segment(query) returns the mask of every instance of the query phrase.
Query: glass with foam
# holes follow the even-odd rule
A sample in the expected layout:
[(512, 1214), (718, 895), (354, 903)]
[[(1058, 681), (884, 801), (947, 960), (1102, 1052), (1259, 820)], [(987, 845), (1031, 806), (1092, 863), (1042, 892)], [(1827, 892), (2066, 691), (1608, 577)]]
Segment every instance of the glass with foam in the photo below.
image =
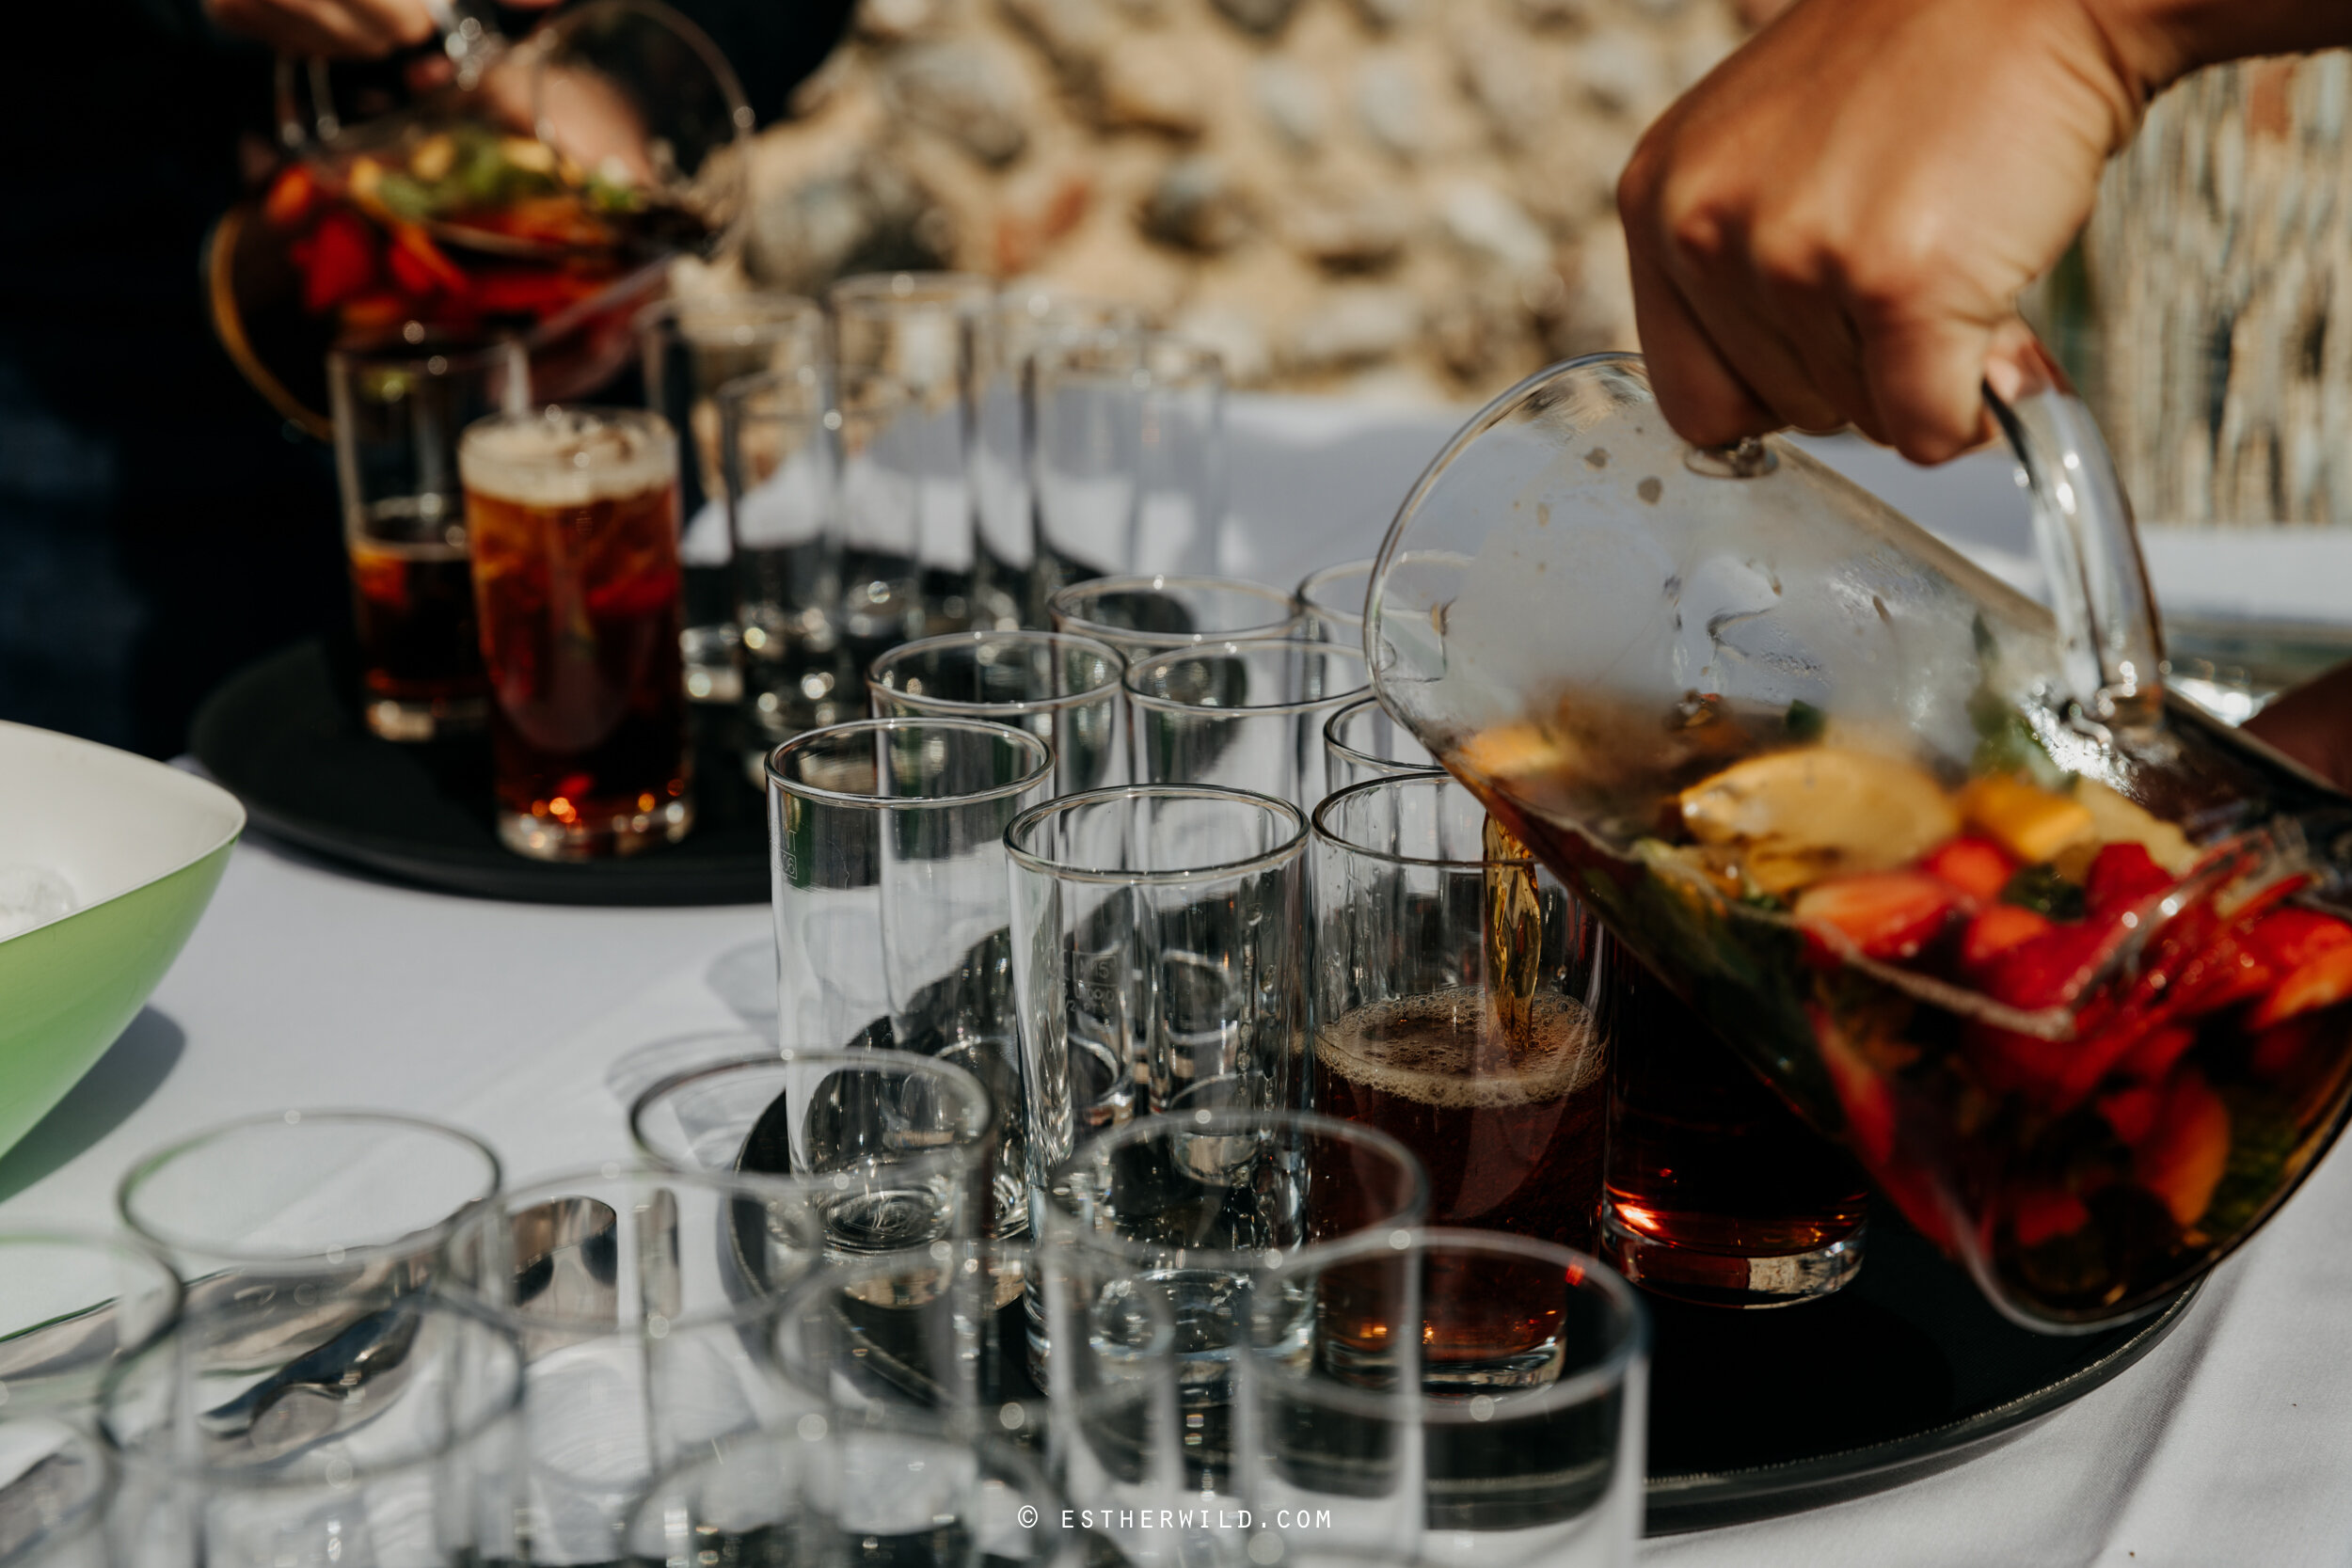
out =
[(538, 860), (576, 861), (626, 854), (683, 837), (694, 819), (680, 663), (679, 499), (676, 437), (667, 420), (644, 410), (551, 407), (484, 420), (468, 428), (459, 449), (484, 657), (491, 687), (497, 827), (507, 847)]

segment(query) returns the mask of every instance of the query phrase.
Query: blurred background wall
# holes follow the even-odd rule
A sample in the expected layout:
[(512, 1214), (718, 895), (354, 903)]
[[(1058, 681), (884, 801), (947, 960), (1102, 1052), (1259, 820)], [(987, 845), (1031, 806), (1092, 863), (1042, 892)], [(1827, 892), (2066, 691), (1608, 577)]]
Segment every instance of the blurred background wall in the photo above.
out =
[(813, 293), (840, 274), (887, 267), (952, 266), (1137, 301), (1223, 352), (1235, 386), (1474, 402), (1564, 355), (1635, 344), (1613, 185), (1642, 127), (1744, 35), (1727, 0), (861, 0), (848, 40), (794, 98), (794, 117), (759, 138), (755, 173), (756, 214), (743, 264), (758, 285)]

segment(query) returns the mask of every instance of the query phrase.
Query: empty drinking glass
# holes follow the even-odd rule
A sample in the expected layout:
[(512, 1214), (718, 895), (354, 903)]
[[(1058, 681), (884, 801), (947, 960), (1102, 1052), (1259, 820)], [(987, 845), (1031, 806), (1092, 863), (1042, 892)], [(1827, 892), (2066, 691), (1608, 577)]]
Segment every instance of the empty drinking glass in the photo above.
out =
[(851, 717), (843, 644), (842, 542), (835, 517), (835, 467), (843, 416), (831, 406), (820, 361), (729, 382), (717, 395), (723, 483), (733, 554), (734, 610), (743, 658), (744, 707), (761, 753), (802, 729)]
[(291, 1563), (351, 1564), (356, 1568), (444, 1568), (501, 1556), (497, 1524), (514, 1460), (523, 1354), (514, 1336), (456, 1305), (411, 1294), (353, 1322), (283, 1338), (269, 1302), (228, 1297), (187, 1312), (171, 1334), (119, 1367), (102, 1394), (99, 1425), (122, 1476), (108, 1525), (119, 1568), (275, 1568)]
[[(1311, 1332), (1311, 1302), (1287, 1286), (1268, 1286), (1281, 1259), (1310, 1244), (1368, 1234), (1383, 1238), (1421, 1223), (1428, 1193), (1420, 1166), (1403, 1147), (1377, 1130), (1298, 1113), (1194, 1110), (1145, 1117), (1089, 1142), (1050, 1175), (1040, 1196), (1040, 1228), (1047, 1241), (1101, 1253), (1164, 1295), (1172, 1323), (1183, 1489), (1216, 1517), (1189, 1536), (1228, 1556), (1248, 1525), (1265, 1475), (1254, 1460), (1266, 1439), (1250, 1428), (1254, 1407), (1249, 1392), (1257, 1354), (1284, 1355)], [(1252, 1354), (1252, 1333), (1266, 1335)]]
[[(972, 1072), (1007, 1114), (1003, 1143), (1009, 1169), (1020, 1169), (1026, 1130), (1019, 1112), (1027, 1102), (1011, 1014), (1010, 928), (1003, 843), (1008, 825), (1052, 788), (1051, 747), (1025, 731), (969, 720), (882, 718), (809, 732), (778, 748), (768, 764), (771, 836), (774, 856), (780, 1040), (794, 1048), (872, 1044), (944, 1058)], [(1019, 1223), (1018, 1187), (1008, 1187), (998, 1224)]]
[(1375, 564), (1371, 559), (1343, 562), (1310, 573), (1299, 582), (1295, 594), (1302, 612), (1301, 636), (1361, 647), (1363, 613)]
[(1050, 594), (1066, 584), (1134, 571), (1139, 511), (1140, 453), (1146, 378), (1143, 367), (1143, 335), (1128, 323), (1107, 321), (1084, 325), (1071, 325), (1035, 334), (1030, 351), (1029, 382), (1034, 423), (1030, 474), (1034, 488), (1039, 569)]
[(116, 1492), (116, 1468), (94, 1433), (95, 1405), (106, 1376), (167, 1335), (183, 1307), (182, 1284), (159, 1256), (135, 1238), (44, 1231), (0, 1233), (0, 1564), (8, 1568), (111, 1568), (102, 1527)]
[(1032, 467), (1037, 455), (1038, 410), (1033, 372), (1039, 345), (1068, 336), (1107, 331), (1140, 338), (1140, 315), (1132, 306), (1069, 296), (1032, 286), (1000, 294), (991, 314), (993, 331), (976, 344), (974, 478), (978, 521), (977, 570), (984, 622), (1000, 626), (1042, 623), (1044, 597), (1063, 580), (1038, 554), (1043, 530)]
[(467, 1133), (427, 1120), (387, 1113), (288, 1110), (230, 1121), (152, 1153), (134, 1164), (118, 1190), (118, 1211), (126, 1226), (160, 1249), (188, 1286), (196, 1306), (230, 1298), (254, 1309), (251, 1331), (272, 1343), (315, 1337), (321, 1325), (348, 1324), (433, 1283), (443, 1244), (466, 1212), (499, 1191), (501, 1164), (488, 1148)]
[(1053, 794), (1069, 794), (1125, 781), (1125, 709), (1120, 689), (1125, 661), (1108, 643), (1075, 634), (1015, 630), (961, 632), (902, 645), (876, 658), (866, 678), (875, 718), (957, 718), (1006, 724), (1027, 730), (1053, 746), (1056, 767)]
[(1349, 703), (1333, 712), (1323, 727), (1327, 784), (1333, 791), (1374, 779), (1404, 773), (1439, 771), (1439, 765), (1412, 734), (1390, 716), (1375, 696), (1365, 696)]
[(857, 276), (835, 284), (827, 293), (842, 385), (842, 414), (850, 419), (853, 390), (869, 376), (884, 376), (897, 393), (887, 404), (868, 401), (858, 415), (870, 426), (861, 457), (886, 487), (911, 500), (912, 540), (918, 598), (908, 636), (934, 634), (967, 626), (972, 617), (976, 515), (968, 464), (975, 335), (986, 333), (993, 285), (982, 277), (950, 273), (898, 273)]
[(658, 1082), (638, 1097), (628, 1115), (632, 1140), (654, 1163), (675, 1170), (802, 1177), (806, 1199), (823, 1227), (828, 1256), (851, 1258), (976, 1234), (990, 1222), (998, 1125), (996, 1113), (979, 1081), (948, 1062), (900, 1051), (803, 1052), (788, 1047), (782, 1052), (714, 1063)]
[(625, 1526), (657, 1473), (735, 1435), (787, 1426), (808, 1405), (777, 1372), (770, 1345), (786, 1293), (817, 1260), (820, 1234), (801, 1184), (754, 1177), (606, 1165), (513, 1187), (469, 1215), (451, 1239), (442, 1289), (521, 1344), (524, 1399), (516, 1446), (483, 1509), (479, 1558), (522, 1563), (605, 1563), (619, 1556)]
[(1311, 810), (1328, 791), (1323, 727), (1335, 710), (1368, 690), (1369, 678), (1361, 654), (1342, 644), (1284, 640), (1209, 643), (1169, 651), (1132, 663), (1124, 681), (1131, 710), (1136, 776), (1139, 782), (1206, 784), (1260, 791)]
[(1316, 953), (1311, 1101), (1318, 1110), (1388, 1132), (1414, 1151), (1430, 1174), (1432, 1223), (1500, 1229), (1589, 1248), (1599, 1203), (1610, 1043), (1601, 1024), (1605, 949), (1597, 923), (1448, 774), (1420, 773), (1376, 780), (1330, 795), (1312, 815), (1311, 859)]
[(716, 396), (723, 385), (741, 377), (771, 372), (787, 375), (824, 361), (824, 317), (814, 302), (784, 293), (675, 297), (645, 309), (636, 320), (647, 405), (666, 419), (684, 442), (680, 469), (683, 525), (680, 551), (684, 583), (683, 653), (687, 694), (695, 701), (733, 704), (740, 695), (732, 545), (723, 497), (722, 422)]
[(1051, 629), (1093, 636), (1115, 646), (1131, 663), (1159, 652), (1207, 642), (1292, 636), (1299, 615), (1293, 597), (1272, 587), (1241, 579), (1205, 577), (1128, 576), (1096, 578), (1059, 588), (1048, 599)]
[(1142, 340), (1136, 468), (1136, 516), (1125, 571), (1185, 575), (1214, 568), (1228, 506), (1224, 362), (1215, 351), (1178, 336), (1154, 333)]
[(1029, 1091), (1028, 1180), (1034, 1186), (1092, 1135), (1151, 1111), (1228, 1105), (1273, 1108), (1289, 1104), (1305, 1031), (1303, 818), (1294, 806), (1265, 797), (1190, 786), (1132, 786), (1059, 799), (1025, 814), (1009, 828), (1014, 925), (1012, 964), (1024, 1068)]
[(1557, 1244), (1484, 1231), (1424, 1229), (1361, 1235), (1285, 1257), (1265, 1271), (1257, 1299), (1255, 1387), (1259, 1502), (1278, 1522), (1285, 1513), (1332, 1520), (1342, 1540), (1365, 1546), (1418, 1535), (1422, 1563), (1620, 1568), (1633, 1560), (1643, 1516), (1647, 1353), (1646, 1321), (1633, 1291), (1595, 1259)]

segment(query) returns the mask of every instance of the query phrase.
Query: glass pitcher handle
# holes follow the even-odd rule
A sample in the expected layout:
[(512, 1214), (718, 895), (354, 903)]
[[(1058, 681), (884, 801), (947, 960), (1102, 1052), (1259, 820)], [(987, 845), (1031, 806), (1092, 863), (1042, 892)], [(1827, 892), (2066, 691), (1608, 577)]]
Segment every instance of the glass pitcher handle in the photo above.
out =
[(2035, 531), (2065, 652), (2067, 679), (2087, 716), (2102, 723), (2129, 725), (2153, 720), (2161, 706), (2162, 639), (2128, 500), (2094, 420), (2044, 347), (2034, 341), (2014, 396), (2004, 400), (1988, 383), (1983, 395), (2020, 462), (2020, 483), (2030, 493)]

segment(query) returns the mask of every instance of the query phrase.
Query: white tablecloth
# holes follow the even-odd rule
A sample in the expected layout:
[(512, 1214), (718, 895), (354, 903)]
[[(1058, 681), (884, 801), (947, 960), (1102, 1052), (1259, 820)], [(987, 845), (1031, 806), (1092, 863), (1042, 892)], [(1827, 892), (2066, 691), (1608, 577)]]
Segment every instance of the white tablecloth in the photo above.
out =
[[(134, 1156), (229, 1116), (290, 1105), (392, 1107), (455, 1122), (491, 1140), (516, 1176), (624, 1154), (624, 1096), (653, 1062), (713, 1049), (759, 1020), (771, 928), (765, 909), (583, 910), (512, 905), (425, 893), (365, 878), (254, 838), (237, 849), (214, 905), (148, 1009), (89, 1078), (0, 1164), (0, 1225), (110, 1223), (113, 1184)], [(1653, 1542), (1645, 1560), (1671, 1565), (2144, 1564), (2333, 1564), (2352, 1560), (2352, 1162), (2340, 1151), (2259, 1241), (2221, 1270), (2172, 1338), (2121, 1378), (1979, 1459), (1896, 1491), (1777, 1521)], [(1225, 564), (1279, 583), (1329, 561), (1369, 552), (1406, 484), (1453, 427), (1450, 417), (1245, 400), (1234, 413), (1234, 528)], [(2006, 463), (1984, 457), (1927, 477), (1866, 452), (1836, 452), (1916, 515), (1977, 548), (2026, 560), (2027, 540)], [(2337, 552), (2330, 597), (2296, 570), (2308, 598), (2352, 620), (2352, 574)], [(1868, 1369), (1823, 1367), (1819, 1399)]]

